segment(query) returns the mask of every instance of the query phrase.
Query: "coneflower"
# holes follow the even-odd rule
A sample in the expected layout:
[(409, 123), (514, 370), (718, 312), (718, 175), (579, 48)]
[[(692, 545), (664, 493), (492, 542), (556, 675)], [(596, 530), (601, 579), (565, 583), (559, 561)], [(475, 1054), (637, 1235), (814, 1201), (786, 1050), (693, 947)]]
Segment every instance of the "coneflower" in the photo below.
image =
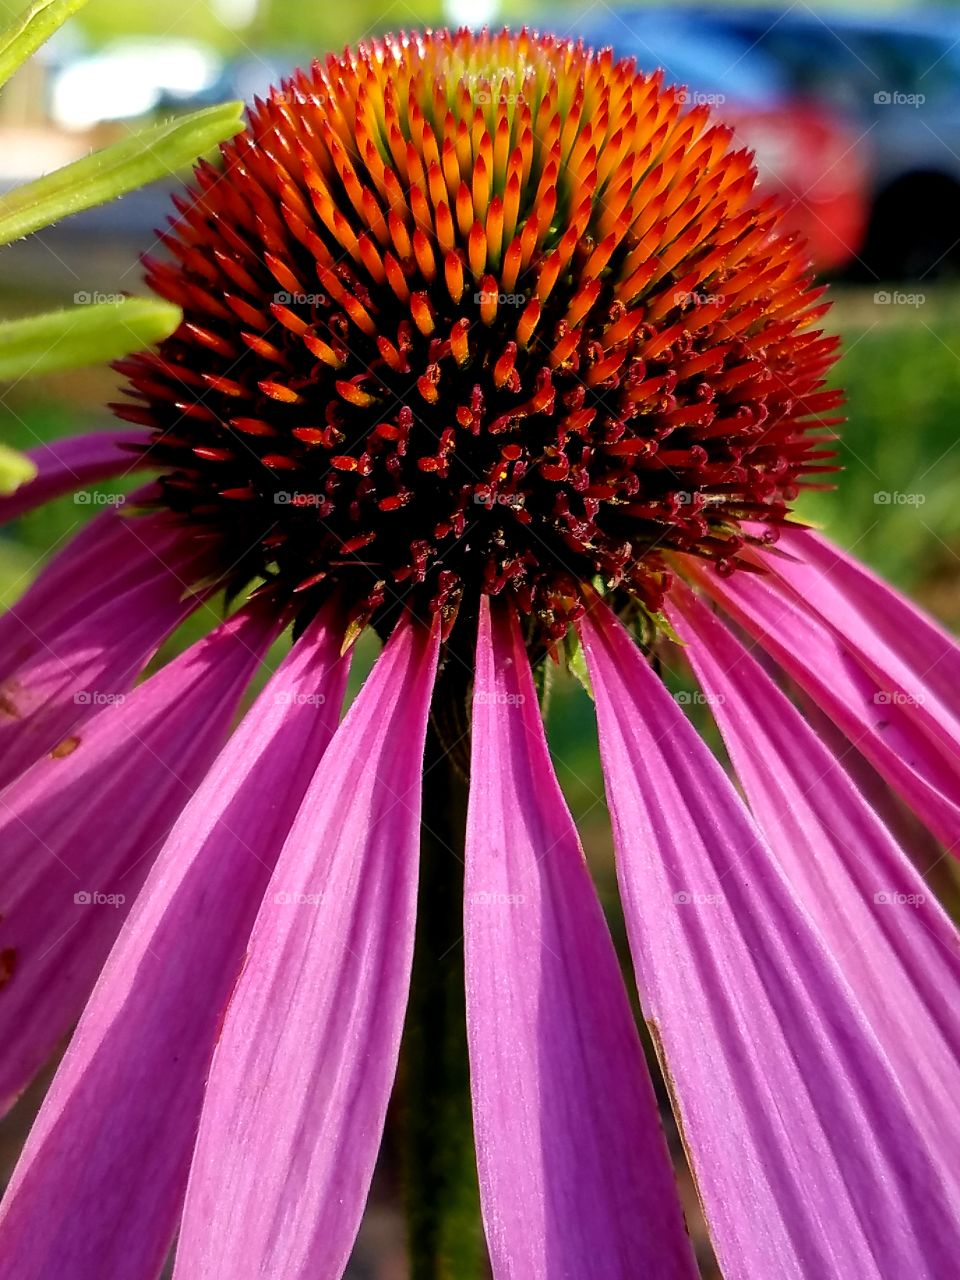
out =
[[(960, 1258), (957, 934), (874, 808), (881, 780), (951, 849), (960, 838), (960, 653), (933, 623), (819, 535), (789, 521), (796, 492), (829, 469), (837, 394), (823, 386), (837, 343), (816, 328), (825, 306), (774, 206), (754, 203), (751, 156), (730, 149), (731, 132), (632, 64), (549, 36), (457, 32), (378, 39), (298, 74), (257, 105), (217, 167), (200, 165), (149, 280), (186, 318), (158, 352), (125, 361), (136, 464), (157, 470), (133, 518), (108, 510), (57, 555), (1, 625), (6, 655), (0, 719), (3, 883), (0, 928), (1, 1093), (12, 1101), (83, 1012), (8, 1190), (0, 1232), (2, 1278), (154, 1277), (178, 1232), (178, 1278), (339, 1277), (353, 1245), (380, 1143), (407, 1004), (415, 927), (424, 750), (469, 772), (463, 903), (466, 1013), (480, 1197), (493, 1274), (500, 1280), (696, 1275), (645, 1061), (607, 928), (546, 746), (535, 677), (542, 663), (583, 657), (594, 697), (623, 906), (639, 990), (721, 1267), (727, 1277), (945, 1280)], [(5, 514), (132, 465), (110, 434), (52, 445), (35, 480), (0, 505)], [(739, 791), (665, 688), (653, 662), (678, 639), (715, 712)], [(209, 612), (219, 593), (245, 601), (205, 639), (134, 688), (147, 659), (189, 612)], [(250, 676), (289, 621), (294, 644), (228, 742), (230, 720)], [(342, 723), (338, 723), (353, 639), (371, 626), (385, 647)]]

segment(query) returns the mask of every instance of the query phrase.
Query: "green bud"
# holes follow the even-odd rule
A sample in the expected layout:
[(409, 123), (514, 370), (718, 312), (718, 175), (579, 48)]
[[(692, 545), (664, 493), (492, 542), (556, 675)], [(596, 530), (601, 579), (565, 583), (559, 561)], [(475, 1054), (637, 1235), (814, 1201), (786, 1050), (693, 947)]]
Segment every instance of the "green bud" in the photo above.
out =
[(21, 319), (0, 322), (0, 381), (9, 381), (59, 370), (110, 361), (161, 341), (177, 328), (182, 318), (180, 310), (167, 302), (141, 297), (122, 297), (115, 301), (99, 302)]
[(0, 443), (0, 497), (8, 497), (24, 484), (34, 479), (37, 473), (37, 467), (27, 456)]
[(25, 185), (0, 198), (0, 244), (7, 243), (72, 214), (106, 202), (156, 180), (176, 173), (243, 128), (243, 103), (235, 102), (218, 105), (140, 129), (129, 137)]
[(4, 84), (12, 75), (62, 24), (70, 16), (84, 6), (87, 0), (34, 0), (14, 22), (0, 33), (0, 87)]

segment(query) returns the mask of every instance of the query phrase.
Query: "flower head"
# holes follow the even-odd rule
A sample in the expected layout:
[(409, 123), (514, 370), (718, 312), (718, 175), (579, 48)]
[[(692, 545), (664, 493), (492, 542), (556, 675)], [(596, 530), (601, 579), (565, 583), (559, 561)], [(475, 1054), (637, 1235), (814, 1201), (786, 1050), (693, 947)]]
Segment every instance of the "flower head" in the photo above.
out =
[(402, 603), (452, 620), (466, 594), (474, 617), (480, 593), (507, 594), (552, 642), (582, 613), (584, 584), (598, 578), (658, 610), (669, 581), (663, 553), (683, 550), (731, 569), (762, 532), (744, 533), (744, 521), (775, 531), (805, 477), (826, 470), (822, 415), (838, 398), (821, 387), (836, 344), (811, 327), (821, 312), (801, 244), (777, 231), (777, 210), (753, 202), (753, 161), (703, 109), (683, 111), (683, 93), (625, 63), (549, 37), (459, 32), (373, 43), (296, 75), (252, 110), (249, 130), (225, 148), (223, 169), (203, 165), (165, 241), (174, 261), (151, 267), (152, 287), (183, 309), (187, 322), (156, 353), (125, 362), (134, 402), (120, 416), (151, 427), (150, 455), (164, 467), (163, 502), (216, 541), (239, 582), (266, 575), (306, 610), (339, 588), (354, 619), (395, 618)]
[[(688, 1280), (696, 1274), (652, 1087), (615, 952), (547, 746), (533, 671), (576, 635), (594, 696), (622, 902), (638, 991), (725, 1276), (894, 1280), (952, 1275), (960, 1254), (958, 936), (900, 845), (897, 794), (947, 848), (960, 848), (960, 649), (930, 620), (825, 539), (787, 520), (795, 490), (824, 468), (835, 395), (821, 387), (834, 345), (813, 328), (822, 306), (774, 209), (753, 203), (750, 158), (729, 150), (730, 133), (630, 64), (548, 37), (457, 33), (385, 38), (296, 76), (252, 111), (249, 130), (199, 171), (150, 278), (186, 319), (156, 354), (126, 361), (136, 432), (92, 434), (36, 452), (37, 477), (0, 502), (0, 518), (131, 466), (158, 467), (133, 519), (109, 509), (87, 524), (0, 622), (0, 1034), (0, 1098), (12, 1100), (81, 1017), (0, 1210), (0, 1280), (156, 1276), (178, 1232), (176, 1276), (188, 1280), (342, 1276), (359, 1226), (397, 1069), (417, 923), (421, 841), (437, 843), (446, 801), (420, 811), (425, 767), (454, 786), (443, 725), (456, 687), (468, 702), (466, 837), (442, 852), (462, 875), (464, 1013), (483, 1223), (495, 1280)], [(730, 756), (723, 769), (659, 678), (661, 665), (690, 664)], [(212, 614), (211, 634), (137, 684), (156, 647), (189, 614)], [(353, 637), (369, 621), (386, 644), (341, 722)], [(239, 698), (292, 614), (294, 641), (231, 736)], [(637, 609), (665, 615), (635, 643)]]

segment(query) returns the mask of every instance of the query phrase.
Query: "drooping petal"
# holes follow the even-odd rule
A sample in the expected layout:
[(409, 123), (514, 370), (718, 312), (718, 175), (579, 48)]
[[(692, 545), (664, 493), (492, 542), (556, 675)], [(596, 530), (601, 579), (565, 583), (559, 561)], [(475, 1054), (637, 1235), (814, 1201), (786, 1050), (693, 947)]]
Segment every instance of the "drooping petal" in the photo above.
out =
[(238, 614), (121, 700), (101, 708), (78, 732), (66, 750), (38, 762), (0, 797), (0, 951), (6, 980), (0, 989), (0, 1109), (8, 1107), (77, 1018), (158, 850), (224, 742), (239, 699), (276, 629), (260, 608)]
[[(784, 678), (781, 670), (775, 663), (769, 673), (775, 682), (784, 681), (784, 688), (823, 743), (841, 763), (859, 792), (884, 824), (901, 849), (907, 851), (912, 864), (932, 888), (941, 902), (957, 902), (952, 863), (945, 858), (942, 845), (913, 811), (908, 808), (872, 765), (813, 700), (792, 681)], [(953, 916), (952, 907), (948, 906), (948, 914)]]
[[(777, 546), (795, 559), (763, 552), (762, 563), (791, 586), (807, 604), (846, 635), (846, 621), (853, 623), (847, 638), (860, 646), (865, 659), (895, 670), (894, 663), (901, 663), (919, 673), (919, 678), (941, 698), (955, 716), (960, 716), (960, 645), (927, 614), (858, 561), (814, 530), (786, 527), (781, 530)], [(888, 648), (889, 661), (873, 647), (880, 644)], [(843, 615), (833, 613), (834, 608), (844, 610)]]
[(675, 591), (670, 615), (711, 706), (754, 816), (793, 887), (838, 961), (931, 1139), (960, 1147), (960, 1016), (955, 995), (960, 986), (960, 937), (927, 886), (835, 758), (780, 689), (713, 613), (689, 591)]
[(687, 574), (759, 643), (833, 721), (944, 844), (955, 854), (960, 853), (960, 761), (945, 751), (911, 715), (911, 706), (882, 687), (850, 652), (843, 640), (776, 579), (739, 571), (728, 579), (687, 563)]
[(651, 1085), (613, 947), (572, 820), (553, 772), (525, 648), (514, 616), (499, 614), (492, 623), (485, 598), (477, 647), (470, 797), (467, 828), (464, 919), (467, 1008), (474, 1118), (484, 1223), (496, 1280), (535, 1280), (558, 1276), (612, 1280), (642, 1275), (670, 1280), (697, 1275), (678, 1202), (677, 1191)]
[(33, 1128), (0, 1212), (0, 1276), (5, 1280), (40, 1280), (58, 1273), (79, 1280), (133, 1280), (158, 1274), (170, 1245), (181, 1204), (203, 1096), (203, 1086), (223, 1010), (235, 982), (266, 883), (316, 767), (337, 726), (350, 658), (338, 658), (343, 629), (335, 615), (323, 614), (293, 648), (215, 762), (164, 845), (108, 961)]
[[(38, 759), (59, 747), (102, 701), (124, 695), (163, 640), (201, 603), (202, 595), (189, 588), (197, 576), (198, 552), (188, 543), (171, 543), (166, 536), (158, 549), (150, 533), (132, 520), (123, 522), (129, 529), (124, 558), (129, 557), (129, 569), (123, 582), (107, 597), (92, 586), (89, 612), (79, 614), (68, 626), (63, 616), (52, 622), (48, 614), (41, 642), (0, 683), (0, 786), (4, 786)], [(80, 585), (90, 590), (97, 569), (92, 562)]]
[(948, 1177), (822, 936), (796, 896), (718, 763), (606, 606), (598, 604), (581, 624), (587, 662), (596, 696), (602, 759), (613, 823), (622, 896), (644, 1010), (663, 1052), (665, 1069), (723, 1273), (726, 1277), (841, 1278), (941, 1277), (951, 1273), (960, 1249), (960, 1205), (952, 1176)]
[(439, 635), (411, 622), (400, 623), (325, 755), (280, 856), (252, 933), (247, 959), (229, 1006), (212, 1063), (188, 1190), (175, 1273), (181, 1280), (334, 1277), (341, 1275), (353, 1243), (371, 1178), (395, 1070), (410, 974), (415, 918), (423, 746), (439, 645)]
[(850, 557), (810, 530), (785, 528), (777, 545), (789, 555), (760, 554), (764, 564), (803, 604), (833, 629), (840, 640), (886, 691), (904, 707), (956, 761), (960, 764), (960, 646), (924, 613)]
[(149, 443), (150, 433), (132, 428), (116, 431), (97, 431), (44, 443), (28, 451), (27, 455), (38, 468), (36, 476), (8, 497), (0, 499), (0, 524), (4, 524), (55, 498), (101, 481), (134, 472), (150, 462), (139, 450)]
[[(123, 586), (131, 584), (144, 575), (144, 543), (151, 551), (150, 561), (167, 558), (176, 545), (178, 532), (166, 517), (149, 516), (136, 522), (136, 528), (116, 507), (110, 507), (63, 541), (50, 556), (24, 594), (0, 616), (0, 683), (8, 678), (31, 656), (53, 644), (67, 629), (112, 599)], [(155, 489), (147, 485), (130, 499), (153, 497)]]

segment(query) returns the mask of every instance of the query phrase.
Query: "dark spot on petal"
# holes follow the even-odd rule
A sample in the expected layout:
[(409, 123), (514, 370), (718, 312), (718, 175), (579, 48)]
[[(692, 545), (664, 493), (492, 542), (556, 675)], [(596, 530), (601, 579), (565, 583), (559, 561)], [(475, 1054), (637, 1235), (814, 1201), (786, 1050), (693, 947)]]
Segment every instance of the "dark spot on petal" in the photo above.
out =
[(4, 715), (13, 718), (21, 719), (21, 711), (7, 694), (0, 692), (0, 715)]

